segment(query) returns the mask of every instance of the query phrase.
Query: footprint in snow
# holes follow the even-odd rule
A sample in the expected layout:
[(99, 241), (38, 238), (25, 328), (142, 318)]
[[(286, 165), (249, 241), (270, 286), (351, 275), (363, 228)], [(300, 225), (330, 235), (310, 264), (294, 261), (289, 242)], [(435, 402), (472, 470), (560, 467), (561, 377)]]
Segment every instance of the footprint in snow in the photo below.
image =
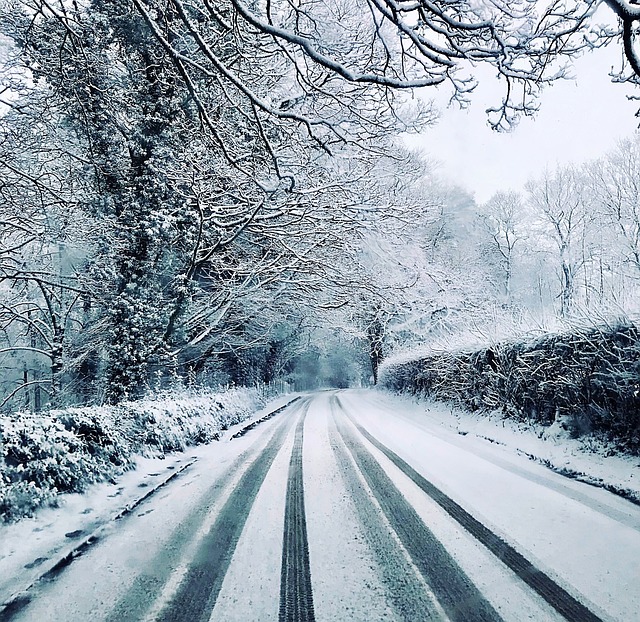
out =
[(92, 508), (87, 508), (80, 513), (85, 515), (87, 514), (90, 514), (93, 510)]
[(150, 473), (149, 476), (152, 477), (156, 477), (160, 475), (159, 473)]
[(138, 513), (138, 517), (141, 517), (146, 515), (154, 511), (153, 509), (150, 509), (146, 511), (139, 514)]
[(41, 565), (41, 564), (45, 562), (49, 558), (43, 557), (38, 557), (33, 561), (29, 563), (24, 566), (25, 569), (31, 569)]

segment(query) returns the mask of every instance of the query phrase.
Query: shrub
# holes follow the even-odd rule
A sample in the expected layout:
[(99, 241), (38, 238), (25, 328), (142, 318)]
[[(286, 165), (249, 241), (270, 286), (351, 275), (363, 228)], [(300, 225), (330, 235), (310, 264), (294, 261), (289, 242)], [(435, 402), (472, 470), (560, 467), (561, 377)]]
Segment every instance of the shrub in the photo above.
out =
[(73, 408), (36, 414), (24, 412), (0, 416), (0, 520), (9, 521), (32, 515), (41, 506), (57, 503), (57, 494), (68, 492), (82, 492), (90, 484), (102, 481), (113, 481), (127, 469), (134, 468), (136, 455), (161, 456), (169, 452), (182, 451), (189, 446), (210, 442), (218, 438), (221, 430), (246, 418), (264, 403), (266, 397), (255, 389), (236, 388), (222, 393), (206, 391), (176, 395), (166, 394), (136, 402), (129, 402), (114, 406)]
[(471, 410), (490, 410), (501, 409), (506, 416), (515, 416), (548, 425), (560, 417), (570, 425), (572, 434), (577, 436), (593, 430), (603, 433), (625, 450), (640, 453), (640, 336), (635, 325), (628, 324), (615, 327), (596, 328), (565, 334), (556, 334), (525, 342), (502, 343), (490, 348), (449, 353), (435, 353), (410, 360), (382, 365), (381, 384), (394, 391), (422, 394), (439, 400), (452, 401)]

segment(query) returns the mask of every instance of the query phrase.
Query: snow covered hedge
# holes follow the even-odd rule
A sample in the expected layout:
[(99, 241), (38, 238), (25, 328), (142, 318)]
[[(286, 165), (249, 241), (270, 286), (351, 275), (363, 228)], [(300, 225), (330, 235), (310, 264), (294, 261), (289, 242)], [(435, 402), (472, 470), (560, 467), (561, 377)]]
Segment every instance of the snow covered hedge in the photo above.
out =
[(0, 520), (12, 521), (31, 514), (42, 505), (55, 504), (58, 493), (83, 491), (90, 483), (113, 480), (125, 470), (134, 468), (136, 455), (160, 455), (217, 439), (221, 431), (245, 419), (265, 404), (265, 392), (255, 389), (236, 388), (220, 393), (208, 391), (173, 394), (111, 406), (72, 408), (42, 413), (19, 412), (9, 415), (0, 415)]
[(426, 395), (439, 400), (451, 401), (470, 409), (502, 410), (507, 415), (524, 417), (547, 425), (557, 420), (567, 425), (575, 436), (592, 431), (605, 433), (623, 449), (640, 453), (640, 331), (633, 323), (620, 326), (583, 330), (569, 334), (554, 334), (526, 342), (506, 343), (473, 351), (441, 352), (415, 358), (386, 363), (381, 370), (381, 385), (395, 391)]

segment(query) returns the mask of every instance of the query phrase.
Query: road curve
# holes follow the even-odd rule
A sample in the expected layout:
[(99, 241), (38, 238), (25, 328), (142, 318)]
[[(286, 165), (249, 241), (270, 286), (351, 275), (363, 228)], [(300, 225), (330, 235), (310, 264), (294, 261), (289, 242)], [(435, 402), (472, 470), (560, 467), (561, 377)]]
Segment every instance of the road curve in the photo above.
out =
[[(360, 393), (325, 392), (307, 396), (228, 441), (211, 445), (208, 454), (129, 515), (103, 532), (92, 546), (49, 581), (41, 581), (0, 614), (0, 621), (80, 620), (190, 622), (246, 620), (288, 622), (397, 620), (404, 622), (426, 620), (485, 622), (520, 620), (586, 622), (629, 619), (640, 603), (636, 580), (640, 550), (640, 533), (630, 526), (640, 518), (640, 510), (611, 501), (611, 516), (628, 515), (627, 523), (606, 517), (606, 495), (589, 505), (579, 501), (591, 492), (562, 494), (563, 485), (550, 483), (524, 462), (516, 468), (500, 469), (502, 459), (491, 446), (478, 452), (447, 441), (445, 431), (436, 435), (387, 409)], [(555, 556), (547, 515), (565, 515), (572, 528), (592, 533), (594, 550), (611, 552), (586, 565), (588, 551), (571, 549)], [(484, 471), (492, 475), (484, 496), (497, 495), (501, 505), (483, 502), (483, 493), (461, 494)], [(518, 530), (521, 521), (529, 521), (532, 530)], [(602, 589), (603, 569), (610, 584)], [(568, 526), (557, 525), (559, 539)], [(532, 503), (539, 496), (547, 505)]]

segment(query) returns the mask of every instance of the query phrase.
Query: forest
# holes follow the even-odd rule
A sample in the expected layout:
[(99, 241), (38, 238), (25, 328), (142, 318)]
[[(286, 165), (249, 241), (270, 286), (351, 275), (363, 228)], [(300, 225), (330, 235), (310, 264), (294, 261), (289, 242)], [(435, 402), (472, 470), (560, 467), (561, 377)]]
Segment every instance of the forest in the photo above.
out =
[(382, 360), (400, 353), (475, 347), (580, 327), (633, 321), (640, 271), (640, 190), (637, 176), (640, 142), (632, 137), (596, 161), (561, 167), (531, 181), (519, 192), (501, 192), (482, 205), (453, 181), (440, 179), (433, 161), (407, 149), (404, 135), (427, 131), (438, 115), (429, 98), (430, 89), (447, 88), (454, 104), (464, 107), (474, 92), (474, 62), (493, 66), (505, 93), (487, 117), (497, 131), (510, 129), (522, 115), (534, 115), (541, 88), (566, 76), (566, 62), (596, 47), (621, 44), (626, 57), (615, 79), (632, 85), (639, 77), (634, 45), (638, 9), (617, 0), (608, 3), (620, 23), (606, 27), (590, 20), (598, 3), (552, 3), (545, 11), (529, 2), (517, 2), (508, 10), (499, 3), (358, 0), (247, 2), (124, 0), (4, 0), (0, 9), (1, 106), (0, 127), (0, 412), (119, 402), (168, 388), (251, 386), (285, 381), (297, 389), (375, 385)]

